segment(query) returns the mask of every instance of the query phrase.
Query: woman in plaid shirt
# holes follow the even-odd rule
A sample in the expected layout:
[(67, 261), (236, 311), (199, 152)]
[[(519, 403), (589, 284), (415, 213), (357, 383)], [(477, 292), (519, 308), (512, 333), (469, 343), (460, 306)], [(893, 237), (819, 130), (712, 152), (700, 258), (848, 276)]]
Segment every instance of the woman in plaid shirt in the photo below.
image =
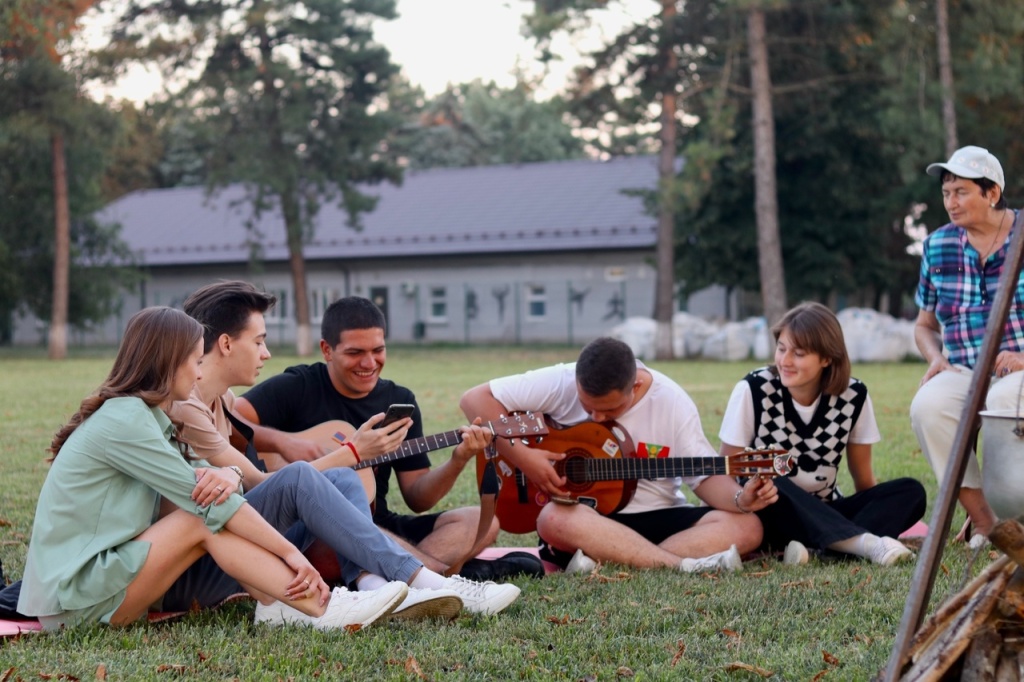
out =
[[(957, 150), (946, 163), (933, 163), (927, 167), (928, 174), (941, 178), (943, 203), (951, 221), (925, 238), (916, 302), (920, 309), (915, 326), (915, 340), (928, 366), (911, 406), (911, 420), (917, 439), (941, 482), (943, 478), (980, 350), (992, 304), (1006, 258), (1015, 212), (1009, 209), (1003, 194), (1005, 179), (999, 160), (985, 149), (971, 145)], [(987, 397), (988, 409), (1015, 409), (1021, 387), (1021, 374), (1005, 382), (1006, 377), (1024, 368), (1024, 281), (1019, 280), (993, 371), (994, 375)], [(975, 453), (971, 453), (958, 497), (979, 534), (971, 546), (981, 545), (997, 519), (983, 496), (981, 475)]]

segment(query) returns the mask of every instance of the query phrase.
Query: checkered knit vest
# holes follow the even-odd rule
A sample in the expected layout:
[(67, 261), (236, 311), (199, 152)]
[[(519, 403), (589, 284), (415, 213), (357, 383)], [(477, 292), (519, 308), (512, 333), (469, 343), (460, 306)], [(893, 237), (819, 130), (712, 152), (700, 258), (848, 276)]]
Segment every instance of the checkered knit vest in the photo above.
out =
[(840, 395), (822, 395), (811, 421), (808, 425), (797, 415), (789, 391), (768, 367), (753, 371), (745, 377), (751, 389), (754, 409), (755, 433), (753, 447), (762, 448), (778, 445), (788, 450), (794, 458), (793, 469), (790, 475), (795, 483), (805, 490), (825, 500), (831, 500), (842, 496), (836, 485), (838, 469), (851, 432), (866, 401), (867, 389), (859, 380), (851, 379), (849, 388)]

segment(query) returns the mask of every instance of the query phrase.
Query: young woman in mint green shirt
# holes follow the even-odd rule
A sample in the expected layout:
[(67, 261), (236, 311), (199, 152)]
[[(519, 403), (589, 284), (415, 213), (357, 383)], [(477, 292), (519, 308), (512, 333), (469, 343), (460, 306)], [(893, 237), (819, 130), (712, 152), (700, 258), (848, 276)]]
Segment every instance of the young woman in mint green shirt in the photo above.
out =
[[(253, 510), (239, 493), (238, 476), (233, 470), (194, 466), (164, 410), (174, 400), (186, 400), (199, 376), (203, 350), (201, 325), (180, 311), (168, 308), (147, 308), (132, 316), (108, 378), (55, 436), (50, 447), (52, 465), (40, 493), (18, 607), (19, 612), (38, 617), (46, 630), (91, 621), (123, 626), (143, 616), (187, 567), (208, 552), (225, 572), (236, 578), (263, 604), (279, 605), (276, 623), (301, 622), (321, 628), (366, 624), (396, 604), (377, 605), (373, 613), (353, 608), (348, 597), (332, 592), (303, 554)], [(399, 602), (404, 595), (394, 594), (391, 601)]]

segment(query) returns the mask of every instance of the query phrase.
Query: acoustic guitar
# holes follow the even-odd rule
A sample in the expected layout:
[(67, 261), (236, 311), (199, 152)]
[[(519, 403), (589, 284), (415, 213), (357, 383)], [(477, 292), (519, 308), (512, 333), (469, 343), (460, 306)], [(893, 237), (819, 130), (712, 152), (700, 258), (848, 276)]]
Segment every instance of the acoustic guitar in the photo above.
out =
[[(320, 470), (337, 467), (349, 467), (357, 470), (372, 506), (376, 496), (376, 484), (372, 467), (397, 461), (415, 455), (458, 445), (463, 441), (463, 434), (459, 429), (406, 440), (394, 451), (357, 461), (350, 448), (338, 446), (352, 437), (357, 429), (344, 420), (331, 420), (292, 435), (319, 445), (327, 454), (311, 463)], [(542, 437), (548, 433), (544, 417), (527, 412), (509, 415), (481, 425), (497, 438), (516, 439), (532, 439)], [(258, 454), (270, 471), (276, 471), (289, 463), (277, 453), (262, 453)]]
[[(628, 504), (634, 495), (638, 480), (725, 474), (738, 477), (787, 475), (792, 469), (789, 452), (781, 449), (751, 450), (728, 456), (648, 458), (636, 456), (635, 447), (628, 433), (616, 422), (584, 422), (569, 426), (560, 424), (545, 416), (547, 431), (545, 436), (524, 438), (522, 442), (529, 447), (564, 453), (566, 457), (554, 465), (558, 473), (566, 478), (565, 488), (570, 494), (570, 500), (554, 499), (539, 489), (516, 467), (500, 455), (494, 458), (500, 484), (495, 511), (501, 528), (510, 533), (528, 533), (536, 530), (536, 521), (542, 507), (550, 501), (588, 504), (604, 516), (617, 512)], [(477, 479), (482, 477), (487, 460), (486, 453), (477, 456)]]

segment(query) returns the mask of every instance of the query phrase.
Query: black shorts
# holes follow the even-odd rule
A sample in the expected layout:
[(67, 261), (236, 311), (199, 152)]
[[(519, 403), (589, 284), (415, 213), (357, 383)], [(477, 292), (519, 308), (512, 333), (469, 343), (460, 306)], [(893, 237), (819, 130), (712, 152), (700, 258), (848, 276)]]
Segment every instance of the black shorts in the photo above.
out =
[[(707, 514), (715, 510), (711, 506), (694, 507), (686, 506), (636, 513), (622, 513), (612, 514), (607, 517), (633, 530), (654, 544), (659, 544), (669, 537), (694, 525)], [(567, 552), (553, 547), (540, 537), (540, 558), (564, 568), (572, 558), (573, 552)]]
[(412, 515), (404, 515), (391, 512), (373, 518), (376, 525), (413, 544), (418, 544), (433, 531), (440, 513)]

